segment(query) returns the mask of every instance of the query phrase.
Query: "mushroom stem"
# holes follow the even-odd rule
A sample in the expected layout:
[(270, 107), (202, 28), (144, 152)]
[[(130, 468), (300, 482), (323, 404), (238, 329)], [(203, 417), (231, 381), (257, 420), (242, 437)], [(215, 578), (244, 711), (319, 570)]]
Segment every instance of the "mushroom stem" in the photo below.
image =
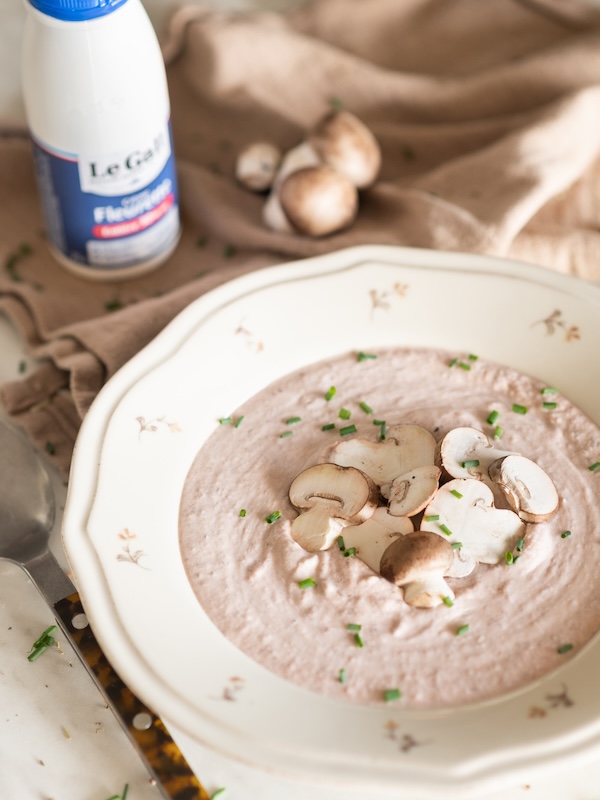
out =
[(313, 507), (299, 515), (292, 523), (291, 532), (294, 539), (306, 550), (310, 552), (316, 552), (330, 548), (334, 544), (344, 525), (342, 520), (332, 517), (330, 508), (325, 504), (316, 503)]
[(442, 605), (444, 596), (454, 600), (454, 593), (450, 587), (442, 576), (434, 574), (419, 579), (405, 585), (404, 590), (404, 599), (407, 604), (417, 607), (426, 608), (430, 608)]

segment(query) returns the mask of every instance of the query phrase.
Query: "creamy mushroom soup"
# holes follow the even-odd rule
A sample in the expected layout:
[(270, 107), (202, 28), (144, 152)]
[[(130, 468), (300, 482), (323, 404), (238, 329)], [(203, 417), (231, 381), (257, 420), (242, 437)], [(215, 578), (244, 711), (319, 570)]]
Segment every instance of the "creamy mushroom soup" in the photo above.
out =
[[(406, 708), (434, 709), (492, 699), (530, 683), (570, 660), (600, 628), (600, 594), (597, 590), (600, 559), (600, 455), (600, 432), (590, 419), (550, 387), (517, 371), (468, 356), (429, 350), (394, 349), (364, 354), (350, 353), (288, 375), (250, 399), (211, 435), (199, 452), (185, 483), (180, 512), (180, 543), (187, 574), (199, 602), (227, 638), (270, 671), (314, 692), (363, 704), (376, 704), (391, 700)], [(431, 609), (407, 604), (408, 590), (385, 579), (370, 567), (351, 546), (352, 527), (344, 527), (328, 549), (309, 553), (292, 537), (292, 523), (299, 514), (287, 495), (294, 480), (306, 468), (329, 461), (338, 443), (360, 438), (380, 443), (390, 428), (398, 424), (422, 425), (439, 443), (448, 432), (459, 427), (479, 429), (494, 447), (520, 454), (540, 467), (558, 491), (558, 509), (549, 521), (519, 523), (508, 535), (497, 563), (472, 562), (464, 571), (444, 568), (442, 602)], [(426, 507), (396, 537), (424, 528), (449, 539)], [(377, 514), (387, 516), (386, 500), (379, 495)], [(451, 531), (453, 548), (459, 550), (461, 531)], [(494, 491), (496, 507), (504, 502)], [(456, 504), (466, 501), (453, 495)]]

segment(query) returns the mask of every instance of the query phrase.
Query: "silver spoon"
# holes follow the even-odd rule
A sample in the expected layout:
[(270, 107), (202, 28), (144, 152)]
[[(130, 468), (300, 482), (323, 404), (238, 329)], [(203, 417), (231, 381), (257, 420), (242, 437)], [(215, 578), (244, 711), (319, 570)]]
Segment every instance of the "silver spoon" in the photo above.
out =
[(55, 614), (58, 624), (102, 692), (118, 720), (135, 747), (164, 797), (170, 800), (185, 796), (186, 800), (208, 800), (208, 796), (160, 719), (128, 690), (103, 655), (85, 618), (84, 611), (75, 587), (49, 549), (49, 539), (56, 517), (56, 504), (49, 474), (31, 443), (23, 433), (0, 419), (0, 558), (18, 564), (29, 576)]

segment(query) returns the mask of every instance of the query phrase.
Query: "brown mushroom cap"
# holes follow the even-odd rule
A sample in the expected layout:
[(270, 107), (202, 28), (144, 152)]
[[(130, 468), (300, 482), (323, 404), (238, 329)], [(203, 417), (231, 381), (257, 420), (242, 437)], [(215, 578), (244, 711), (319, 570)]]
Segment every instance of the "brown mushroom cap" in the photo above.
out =
[(380, 564), (380, 574), (389, 581), (399, 586), (421, 579), (426, 576), (432, 574), (444, 575), (451, 569), (454, 559), (454, 551), (450, 542), (433, 532), (421, 531), (416, 531), (402, 536), (394, 541), (383, 553)]
[(351, 182), (327, 165), (318, 165), (297, 170), (285, 178), (278, 191), (281, 206), (287, 218), (295, 229), (302, 234), (316, 237), (330, 234), (349, 226), (355, 219), (358, 209), (358, 192)]
[(381, 154), (379, 144), (367, 126), (353, 114), (345, 110), (331, 111), (322, 119), (308, 137), (309, 142), (322, 160), (348, 179), (358, 188), (368, 187), (376, 180), (381, 164)]

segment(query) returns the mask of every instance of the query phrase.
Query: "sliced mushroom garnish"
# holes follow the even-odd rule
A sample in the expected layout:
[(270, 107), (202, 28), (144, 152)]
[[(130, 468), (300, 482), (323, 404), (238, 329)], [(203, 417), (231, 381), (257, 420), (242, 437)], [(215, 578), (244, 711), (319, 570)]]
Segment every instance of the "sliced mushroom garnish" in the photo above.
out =
[(414, 531), (414, 527), (409, 517), (392, 516), (385, 507), (378, 507), (370, 518), (358, 525), (346, 527), (343, 532), (344, 545), (347, 552), (350, 548), (356, 548), (356, 555), (372, 569), (379, 574), (380, 563), (382, 555), (392, 541), (401, 536)]
[(445, 471), (453, 478), (474, 478), (488, 482), (488, 470), (490, 463), (512, 453), (495, 448), (486, 435), (480, 430), (469, 427), (459, 427), (451, 430), (445, 435), (440, 444), (439, 449), (440, 462)]
[(380, 564), (380, 572), (383, 577), (400, 587), (404, 587), (404, 599), (409, 605), (425, 608), (430, 608), (440, 605), (445, 597), (452, 599), (455, 595), (444, 579), (453, 565), (454, 553), (451, 544), (434, 533), (420, 530), (398, 538), (383, 553)]
[(395, 516), (404, 516), (411, 517), (423, 510), (432, 499), (438, 488), (441, 471), (439, 467), (432, 464), (416, 468), (394, 479), (391, 484), (385, 484), (381, 486), (381, 494), (389, 500), (389, 513)]
[(452, 480), (441, 486), (425, 510), (421, 525), (422, 529), (443, 537), (456, 546), (453, 566), (448, 575), (452, 577), (462, 577), (471, 573), (478, 562), (488, 564), (497, 564), (505, 560), (506, 553), (512, 550), (519, 538), (524, 536), (525, 524), (512, 510), (495, 508), (492, 490), (484, 483), (476, 479), (468, 478)]
[(499, 459), (490, 464), (488, 471), (491, 479), (500, 486), (510, 505), (522, 520), (532, 523), (536, 523), (549, 521), (555, 514), (559, 505), (559, 497), (554, 484), (545, 471), (536, 463), (521, 455), (510, 455)]
[(374, 483), (358, 469), (341, 467), (335, 464), (323, 463), (309, 468), (300, 473), (291, 484), (289, 491), (290, 502), (299, 512), (299, 516), (292, 522), (291, 533), (296, 542), (307, 551), (314, 552), (327, 549), (333, 544), (343, 527), (361, 522), (370, 517), (376, 509), (378, 500), (378, 490)]
[(430, 432), (418, 425), (402, 424), (388, 428), (386, 439), (380, 442), (357, 438), (341, 442), (332, 449), (329, 457), (332, 462), (344, 466), (352, 466), (364, 472), (379, 486), (392, 483), (394, 479), (420, 467), (433, 465), (436, 448), (436, 440)]

